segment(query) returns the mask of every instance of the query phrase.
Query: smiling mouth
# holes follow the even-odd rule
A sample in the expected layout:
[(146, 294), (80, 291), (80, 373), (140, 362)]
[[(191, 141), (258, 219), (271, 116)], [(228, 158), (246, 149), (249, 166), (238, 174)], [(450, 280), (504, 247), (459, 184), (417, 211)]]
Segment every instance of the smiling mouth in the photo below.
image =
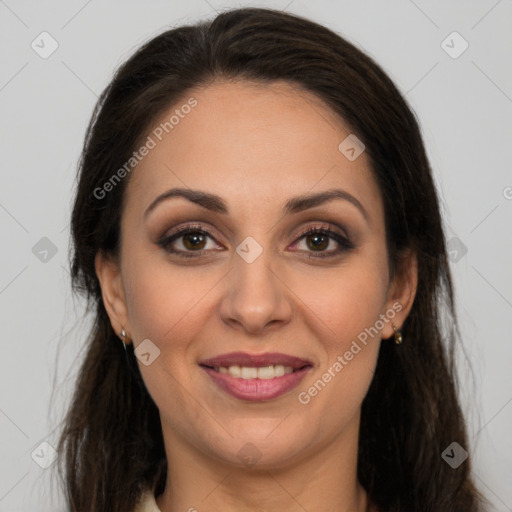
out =
[(300, 383), (313, 368), (314, 364), (310, 360), (284, 353), (270, 352), (255, 354), (244, 352), (232, 352), (219, 355), (200, 361), (199, 365), (209, 376), (216, 388), (240, 400), (251, 401), (263, 401), (276, 399), (288, 393)]
[(255, 402), (276, 399), (288, 393), (302, 381), (314, 366), (310, 364), (304, 364), (295, 368), (287, 365), (245, 366), (234, 365), (226, 366), (212, 366), (200, 364), (201, 368), (208, 374), (218, 389), (240, 400)]

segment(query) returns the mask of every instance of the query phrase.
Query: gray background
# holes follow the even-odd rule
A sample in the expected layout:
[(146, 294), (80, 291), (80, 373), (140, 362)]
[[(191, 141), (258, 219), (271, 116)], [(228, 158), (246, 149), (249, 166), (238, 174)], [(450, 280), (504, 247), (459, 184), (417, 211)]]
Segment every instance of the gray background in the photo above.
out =
[[(460, 354), (461, 397), (469, 422), (470, 446), (464, 448), (473, 453), (476, 482), (493, 503), (493, 511), (512, 511), (512, 383), (510, 367), (512, 360), (512, 273), (511, 269), (512, 157), (512, 29), (512, 0), (455, 1), (451, 2), (416, 0), (373, 1), (293, 0), (241, 3), (207, 0), (142, 2), (58, 1), (48, 2), (0, 0), (0, 131), (1, 158), (0, 223), (2, 231), (0, 298), (2, 335), (0, 365), (0, 511), (63, 511), (62, 498), (51, 484), (54, 467), (41, 468), (52, 461), (50, 445), (55, 445), (57, 428), (68, 400), (87, 322), (82, 319), (84, 305), (71, 296), (68, 269), (69, 216), (76, 165), (85, 129), (98, 96), (111, 78), (113, 70), (145, 40), (169, 27), (215, 15), (215, 11), (242, 5), (265, 6), (300, 14), (328, 26), (361, 47), (380, 63), (403, 92), (419, 118), (441, 196), (450, 246), (464, 346)], [(465, 52), (453, 59), (441, 45), (454, 30), (470, 45)], [(57, 50), (45, 60), (31, 48), (32, 41), (42, 46), (40, 34), (46, 30), (58, 44)], [(463, 42), (451, 36), (444, 45), (452, 54), (460, 52)], [(47, 38), (43, 48), (52, 48)]]

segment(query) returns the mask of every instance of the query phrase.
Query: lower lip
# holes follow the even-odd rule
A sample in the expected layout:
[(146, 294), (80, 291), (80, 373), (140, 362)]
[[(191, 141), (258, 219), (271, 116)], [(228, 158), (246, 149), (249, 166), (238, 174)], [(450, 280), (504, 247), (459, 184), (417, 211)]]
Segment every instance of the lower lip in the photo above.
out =
[(248, 379), (236, 378), (229, 375), (220, 373), (209, 367), (201, 366), (212, 379), (222, 390), (239, 399), (251, 401), (261, 401), (274, 399), (288, 392), (299, 384), (311, 368), (311, 365), (288, 374), (270, 379)]

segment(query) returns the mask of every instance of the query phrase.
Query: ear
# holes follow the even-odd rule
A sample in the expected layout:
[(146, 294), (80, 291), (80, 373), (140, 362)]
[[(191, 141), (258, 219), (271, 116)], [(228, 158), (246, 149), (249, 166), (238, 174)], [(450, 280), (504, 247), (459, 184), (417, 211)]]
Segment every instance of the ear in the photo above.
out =
[(412, 307), (416, 294), (418, 281), (417, 258), (416, 254), (411, 249), (401, 256), (397, 271), (388, 289), (388, 294), (385, 311), (393, 311), (396, 313), (391, 322), (386, 322), (385, 326), (382, 330), (382, 338), (387, 339), (394, 335), (394, 331), (392, 323), (400, 330)]
[(101, 288), (103, 302), (110, 320), (113, 329), (119, 337), (123, 328), (127, 334), (124, 340), (127, 344), (131, 338), (130, 334), (131, 330), (129, 324), (126, 303), (125, 294), (122, 282), (120, 268), (116, 260), (112, 257), (99, 252), (95, 258), (95, 269)]

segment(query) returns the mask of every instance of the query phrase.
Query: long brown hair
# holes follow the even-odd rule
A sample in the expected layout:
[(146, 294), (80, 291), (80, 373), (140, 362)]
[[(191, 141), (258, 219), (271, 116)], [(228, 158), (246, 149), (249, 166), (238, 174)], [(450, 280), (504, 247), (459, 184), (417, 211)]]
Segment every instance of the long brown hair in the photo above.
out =
[(283, 79), (316, 95), (338, 114), (364, 144), (384, 202), (389, 263), (392, 272), (400, 272), (400, 255), (411, 249), (417, 254), (419, 279), (414, 305), (403, 327), (404, 344), (382, 343), (374, 379), (362, 405), (357, 476), (380, 511), (478, 512), (482, 500), (471, 479), (469, 459), (453, 470), (440, 455), (454, 441), (468, 450), (465, 422), (457, 398), (453, 351), (458, 338), (453, 291), (437, 194), (416, 118), (389, 77), (372, 59), (334, 32), (312, 21), (271, 9), (247, 8), (225, 11), (210, 21), (169, 30), (148, 41), (120, 68), (99, 99), (88, 128), (80, 161), (77, 191), (72, 216), (72, 276), (74, 289), (85, 294), (96, 318), (59, 442), (59, 469), (70, 510), (82, 512), (131, 512), (145, 488), (154, 488), (157, 495), (164, 491), (167, 465), (158, 409), (144, 386), (131, 345), (125, 350), (109, 324), (93, 261), (99, 250), (116, 256), (118, 250), (123, 197), (129, 175), (102, 196), (96, 191), (127, 161), (156, 118), (195, 87), (205, 85), (218, 78), (243, 79), (262, 83)]

